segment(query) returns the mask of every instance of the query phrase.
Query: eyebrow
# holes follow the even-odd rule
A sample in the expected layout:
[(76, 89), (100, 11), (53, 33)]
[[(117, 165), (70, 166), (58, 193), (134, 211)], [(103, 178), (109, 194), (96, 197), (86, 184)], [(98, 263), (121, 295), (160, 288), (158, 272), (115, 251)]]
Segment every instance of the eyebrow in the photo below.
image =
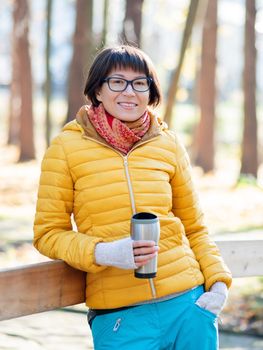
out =
[[(125, 76), (125, 75), (117, 73), (115, 73), (109, 77), (115, 77), (116, 76), (126, 79)], [(147, 77), (145, 74), (144, 76), (140, 75), (141, 76), (137, 76), (134, 78), (132, 80), (140, 78), (147, 78)]]

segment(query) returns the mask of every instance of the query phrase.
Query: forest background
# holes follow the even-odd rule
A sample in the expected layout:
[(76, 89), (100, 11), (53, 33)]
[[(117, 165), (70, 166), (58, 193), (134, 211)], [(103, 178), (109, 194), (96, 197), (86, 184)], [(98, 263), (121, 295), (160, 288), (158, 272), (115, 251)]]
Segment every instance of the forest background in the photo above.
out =
[[(82, 92), (88, 68), (97, 50), (104, 46), (125, 42), (137, 45), (149, 54), (157, 69), (164, 95), (163, 103), (157, 112), (183, 139), (191, 157), (195, 181), (212, 236), (223, 238), (262, 238), (263, 230), (263, 52), (263, 0), (175, 0), (37, 0), (2, 0), (0, 4), (0, 156), (0, 262), (2, 266), (11, 266), (44, 260), (32, 247), (32, 226), (41, 158), (50, 141), (67, 121), (73, 119), (80, 106), (86, 102)], [(236, 331), (244, 331), (263, 335), (263, 279), (235, 280), (232, 294), (233, 302), (229, 303), (224, 314), (224, 327)]]

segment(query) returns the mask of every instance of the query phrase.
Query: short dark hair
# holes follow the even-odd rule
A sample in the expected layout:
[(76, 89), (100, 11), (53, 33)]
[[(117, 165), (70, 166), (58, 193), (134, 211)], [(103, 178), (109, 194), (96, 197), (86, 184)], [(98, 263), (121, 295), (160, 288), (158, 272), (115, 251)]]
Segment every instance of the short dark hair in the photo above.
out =
[(96, 99), (96, 94), (102, 85), (104, 80), (113, 69), (124, 68), (129, 68), (137, 72), (143, 73), (152, 79), (152, 82), (150, 86), (149, 101), (149, 105), (156, 106), (161, 102), (161, 91), (159, 82), (155, 68), (150, 58), (143, 51), (136, 47), (127, 45), (121, 45), (119, 46), (105, 48), (100, 51), (95, 58), (91, 66), (85, 86), (84, 93), (94, 106), (98, 106), (100, 102)]

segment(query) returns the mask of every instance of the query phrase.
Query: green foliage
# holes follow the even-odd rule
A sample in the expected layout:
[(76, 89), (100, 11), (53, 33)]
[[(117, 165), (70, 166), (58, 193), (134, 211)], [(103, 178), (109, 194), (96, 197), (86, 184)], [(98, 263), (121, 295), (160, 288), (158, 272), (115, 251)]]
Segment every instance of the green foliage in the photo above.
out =
[(237, 182), (237, 186), (241, 186), (240, 187), (244, 186), (244, 187), (248, 186), (252, 186), (259, 187), (257, 181), (257, 179), (251, 174), (241, 174), (239, 177)]

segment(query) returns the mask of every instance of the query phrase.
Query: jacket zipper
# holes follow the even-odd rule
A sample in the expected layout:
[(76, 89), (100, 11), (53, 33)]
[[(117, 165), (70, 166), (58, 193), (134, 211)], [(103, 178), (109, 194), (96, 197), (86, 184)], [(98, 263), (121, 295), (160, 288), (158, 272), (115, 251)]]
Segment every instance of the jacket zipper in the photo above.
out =
[[(128, 155), (130, 152), (125, 156), (123, 156), (124, 162), (124, 167), (127, 181), (128, 185), (129, 192), (133, 215), (136, 214), (135, 200), (134, 197), (131, 181), (128, 166)], [(155, 299), (157, 295), (156, 296), (156, 291), (153, 279), (152, 278), (148, 278), (152, 294), (152, 297)]]
[(127, 182), (128, 186), (128, 187), (130, 198), (132, 210), (133, 215), (136, 214), (136, 210), (134, 197), (133, 192), (130, 176), (128, 166), (128, 156), (126, 155), (127, 156), (122, 156), (123, 158), (124, 164), (124, 168)]
[[(128, 155), (136, 148), (146, 143), (152, 139), (145, 141), (136, 146), (129, 151), (125, 157), (123, 154), (112, 147), (108, 146), (108, 145), (94, 139), (87, 137), (89, 136), (83, 135), (84, 138), (94, 141), (107, 147), (111, 149), (120, 155), (123, 159), (125, 173), (128, 186), (129, 193), (133, 215), (136, 214), (136, 209), (134, 196), (132, 186), (128, 165)], [(157, 296), (156, 290), (153, 279), (149, 278), (148, 280), (150, 285), (152, 296), (155, 300)]]

